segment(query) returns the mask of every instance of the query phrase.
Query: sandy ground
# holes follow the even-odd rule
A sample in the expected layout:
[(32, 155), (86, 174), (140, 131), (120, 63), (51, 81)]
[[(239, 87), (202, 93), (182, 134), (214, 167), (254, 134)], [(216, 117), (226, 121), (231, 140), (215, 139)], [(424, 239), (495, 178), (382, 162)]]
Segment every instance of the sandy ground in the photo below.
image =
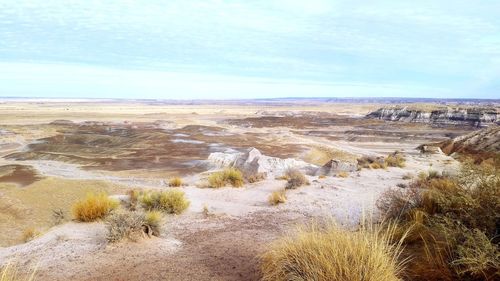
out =
[[(259, 280), (259, 256), (270, 242), (284, 233), (315, 220), (333, 220), (346, 227), (353, 228), (364, 218), (377, 216), (376, 201), (385, 190), (409, 182), (402, 177), (408, 174), (416, 175), (421, 171), (454, 171), (459, 166), (453, 158), (443, 155), (422, 155), (414, 148), (428, 139), (444, 138), (445, 134), (456, 131), (434, 129), (429, 135), (422, 126), (399, 126), (369, 122), (365, 124), (357, 120), (353, 123), (339, 125), (307, 123), (291, 118), (292, 123), (273, 127), (248, 127), (223, 121), (229, 118), (245, 118), (263, 110), (290, 114), (290, 110), (325, 112), (329, 114), (363, 115), (378, 105), (344, 105), (279, 107), (188, 105), (179, 106), (131, 104), (112, 105), (48, 103), (0, 103), (0, 129), (7, 128), (0, 136), (0, 166), (18, 164), (30, 166), (44, 179), (27, 186), (22, 187), (7, 183), (0, 183), (0, 202), (8, 196), (21, 201), (22, 197), (39, 196), (40, 200), (47, 203), (55, 196), (65, 202), (66, 209), (82, 190), (74, 193), (74, 184), (100, 189), (105, 182), (112, 194), (122, 194), (128, 189), (167, 189), (165, 174), (162, 170), (142, 169), (109, 171), (96, 169), (86, 169), (79, 163), (45, 160), (17, 160), (5, 157), (14, 152), (25, 152), (30, 150), (29, 144), (61, 133), (61, 128), (46, 124), (55, 120), (64, 119), (80, 122), (88, 120), (111, 121), (123, 124), (124, 120), (138, 122), (152, 122), (156, 120), (169, 120), (176, 129), (188, 125), (218, 126), (230, 133), (229, 140), (244, 145), (246, 141), (267, 146), (271, 152), (277, 143), (282, 145), (282, 150), (301, 148), (293, 156), (324, 161), (326, 156), (353, 157), (364, 155), (384, 156), (396, 150), (402, 151), (407, 157), (406, 167), (374, 170), (366, 169), (350, 173), (347, 178), (333, 177), (320, 178), (309, 175), (310, 185), (287, 191), (287, 203), (272, 207), (267, 200), (271, 192), (284, 188), (285, 182), (271, 178), (239, 188), (224, 187), (219, 189), (201, 188), (196, 185), (205, 174), (191, 174), (184, 177), (187, 186), (182, 187), (191, 203), (189, 209), (180, 216), (167, 216), (162, 236), (135, 242), (107, 243), (105, 226), (102, 222), (94, 223), (68, 222), (45, 230), (43, 235), (27, 243), (0, 248), (0, 265), (16, 259), (25, 269), (36, 265), (39, 280)], [(332, 150), (332, 154), (323, 154), (312, 148), (324, 146)], [(1, 221), (2, 233), (9, 233), (9, 222)], [(205, 135), (203, 141), (213, 138), (219, 142), (221, 137)], [(202, 211), (205, 205), (209, 211), (208, 217)], [(62, 187), (67, 193), (55, 192)], [(45, 149), (61, 149), (56, 145)], [(181, 143), (179, 149), (190, 147)], [(25, 204), (36, 205), (32, 199)], [(405, 130), (412, 132), (407, 136), (403, 135)], [(77, 143), (67, 147), (81, 147)], [(37, 209), (32, 209), (31, 214), (37, 214)], [(246, 134), (250, 135), (242, 139), (237, 139)], [(183, 138), (182, 134), (176, 133), (178, 138)]]

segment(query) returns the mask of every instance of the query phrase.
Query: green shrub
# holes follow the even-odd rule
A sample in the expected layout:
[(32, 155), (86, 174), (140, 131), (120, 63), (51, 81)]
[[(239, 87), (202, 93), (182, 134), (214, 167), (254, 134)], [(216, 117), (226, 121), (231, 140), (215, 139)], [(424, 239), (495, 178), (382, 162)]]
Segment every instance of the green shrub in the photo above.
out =
[(185, 193), (183, 191), (176, 189), (164, 191), (156, 191), (144, 192), (139, 199), (143, 207), (148, 210), (158, 210), (163, 211), (167, 213), (174, 214), (180, 214), (189, 207), (190, 203), (185, 197)]

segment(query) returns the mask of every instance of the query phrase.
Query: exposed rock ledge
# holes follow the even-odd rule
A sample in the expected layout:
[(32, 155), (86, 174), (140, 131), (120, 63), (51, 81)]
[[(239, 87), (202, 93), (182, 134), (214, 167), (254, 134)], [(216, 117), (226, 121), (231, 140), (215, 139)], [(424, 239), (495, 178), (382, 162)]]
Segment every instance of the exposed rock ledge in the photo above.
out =
[(314, 174), (319, 167), (315, 165), (291, 158), (284, 159), (263, 155), (259, 150), (252, 148), (245, 152), (224, 153), (220, 152), (211, 153), (208, 158), (208, 162), (214, 165), (218, 168), (229, 167), (235, 167), (249, 174), (265, 173), (269, 176), (280, 176), (288, 169), (293, 168), (298, 169), (308, 174)]
[(497, 123), (497, 125), (500, 121), (498, 117), (498, 109), (493, 107), (480, 107), (458, 108), (444, 107), (436, 109), (412, 108), (407, 106), (403, 107), (394, 106), (381, 108), (373, 112), (369, 113), (366, 117), (375, 119), (395, 121), (413, 122), (426, 123), (440, 125), (466, 125), (478, 127), (482, 127)]

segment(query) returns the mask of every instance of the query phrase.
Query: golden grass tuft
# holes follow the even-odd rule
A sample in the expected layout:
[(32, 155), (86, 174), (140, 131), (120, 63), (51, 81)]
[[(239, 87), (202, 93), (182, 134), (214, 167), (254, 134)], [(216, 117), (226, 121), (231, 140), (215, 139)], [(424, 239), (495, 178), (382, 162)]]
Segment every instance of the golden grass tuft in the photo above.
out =
[(169, 180), (169, 186), (172, 187), (178, 187), (182, 186), (183, 182), (182, 178), (178, 177), (174, 177)]
[(143, 207), (147, 210), (156, 210), (163, 211), (170, 214), (179, 214), (188, 208), (190, 204), (189, 200), (187, 200), (183, 191), (176, 189), (161, 191), (154, 191), (146, 192), (141, 195), (139, 199)]
[(243, 175), (241, 171), (235, 168), (226, 168), (224, 170), (212, 173), (208, 178), (209, 186), (212, 188), (218, 188), (226, 186), (228, 184), (232, 185), (234, 187), (239, 187), (243, 186), (244, 182), (244, 180)]
[(391, 244), (392, 236), (391, 231), (373, 230), (363, 228), (355, 232), (343, 230), (335, 226), (329, 226), (324, 229), (314, 226), (307, 229), (301, 229), (295, 234), (283, 237), (271, 244), (269, 249), (261, 256), (262, 281), (306, 280), (327, 281), (331, 280), (356, 281), (362, 280), (371, 281), (386, 280), (384, 281), (398, 280), (402, 269), (402, 263), (398, 261), (401, 250), (398, 244)]
[(36, 268), (29, 269), (27, 273), (22, 274), (21, 272), (20, 274), (20, 266), (11, 262), (9, 262), (3, 266), (0, 270), (0, 281), (34, 281), (36, 276)]
[(107, 194), (103, 193), (93, 194), (95, 193), (88, 193), (86, 198), (76, 202), (73, 206), (72, 210), (74, 218), (79, 221), (84, 222), (89, 222), (104, 218), (107, 215), (114, 209), (119, 206), (119, 201), (109, 198)]
[(281, 203), (285, 203), (287, 199), (286, 194), (286, 190), (282, 190), (278, 191), (275, 191), (271, 193), (268, 199), (269, 203), (272, 205), (277, 205)]
[(22, 234), (22, 238), (21, 238), (24, 243), (28, 242), (41, 235), (41, 232), (36, 229), (33, 227), (29, 227), (24, 230)]
[(349, 176), (349, 173), (345, 171), (342, 171), (338, 173), (337, 176), (337, 177), (346, 178)]

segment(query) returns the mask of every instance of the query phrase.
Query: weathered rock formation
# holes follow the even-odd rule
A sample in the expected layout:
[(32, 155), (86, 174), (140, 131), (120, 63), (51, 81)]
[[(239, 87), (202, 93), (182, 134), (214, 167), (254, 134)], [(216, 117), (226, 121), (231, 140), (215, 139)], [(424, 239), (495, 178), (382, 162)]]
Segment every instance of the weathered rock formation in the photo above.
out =
[(498, 109), (493, 107), (479, 107), (457, 108), (446, 107), (435, 109), (425, 109), (406, 107), (400, 107), (395, 106), (382, 108), (370, 113), (366, 117), (375, 119), (395, 121), (413, 122), (426, 123), (438, 125), (465, 125), (479, 127), (483, 127), (500, 122)]
[(211, 153), (208, 158), (208, 162), (218, 168), (229, 167), (235, 167), (247, 174), (253, 174), (264, 173), (270, 176), (280, 176), (287, 170), (292, 168), (301, 170), (308, 174), (314, 174), (318, 168), (317, 166), (298, 160), (291, 158), (284, 159), (263, 155), (258, 149), (252, 148), (245, 152), (226, 153), (220, 152)]
[(456, 152), (463, 153), (500, 153), (500, 126), (495, 125), (487, 128), (482, 129), (463, 136), (458, 137), (451, 140), (439, 143), (439, 146), (443, 152), (447, 154), (451, 154)]
[(331, 160), (328, 162), (316, 171), (315, 175), (319, 176), (323, 175), (328, 176), (334, 176), (338, 174), (340, 172), (353, 172), (357, 170), (357, 165), (356, 163), (346, 162), (338, 160)]

